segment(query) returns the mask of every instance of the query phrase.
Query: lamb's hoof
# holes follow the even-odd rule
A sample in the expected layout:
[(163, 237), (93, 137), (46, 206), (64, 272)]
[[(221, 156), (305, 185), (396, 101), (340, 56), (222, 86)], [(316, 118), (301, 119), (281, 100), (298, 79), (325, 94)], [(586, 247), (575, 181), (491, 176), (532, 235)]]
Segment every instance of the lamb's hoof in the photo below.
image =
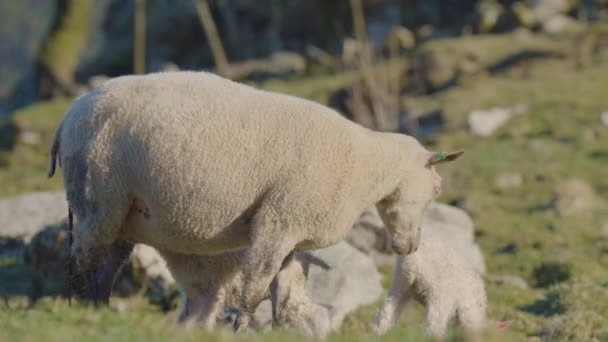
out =
[(249, 324), (249, 319), (248, 315), (240, 313), (234, 322), (233, 329), (235, 333), (244, 333), (248, 330)]

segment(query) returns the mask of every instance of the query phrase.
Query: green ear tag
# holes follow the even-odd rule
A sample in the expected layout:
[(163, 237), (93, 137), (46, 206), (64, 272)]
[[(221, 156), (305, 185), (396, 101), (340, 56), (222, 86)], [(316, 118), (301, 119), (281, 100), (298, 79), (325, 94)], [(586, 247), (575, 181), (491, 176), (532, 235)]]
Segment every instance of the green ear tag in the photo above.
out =
[(446, 153), (443, 151), (439, 151), (438, 153), (437, 151), (437, 155), (439, 159), (440, 160), (444, 160), (446, 157)]

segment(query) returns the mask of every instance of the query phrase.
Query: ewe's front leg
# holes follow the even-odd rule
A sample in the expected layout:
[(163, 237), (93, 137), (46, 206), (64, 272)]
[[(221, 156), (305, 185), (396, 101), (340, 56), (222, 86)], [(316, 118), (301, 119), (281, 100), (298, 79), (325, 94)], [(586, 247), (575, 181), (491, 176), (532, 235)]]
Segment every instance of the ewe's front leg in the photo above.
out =
[(281, 239), (285, 232), (280, 232), (274, 231), (274, 234), (265, 234), (254, 237), (252, 245), (247, 252), (244, 273), (243, 285), (239, 315), (236, 320), (234, 326), (234, 330), (238, 332), (246, 331), (257, 306), (265, 297), (267, 293), (271, 282), (280, 269), (284, 260), (295, 247), (295, 243), (289, 240)]
[(225, 292), (224, 288), (215, 289), (207, 292), (208, 295), (203, 297), (201, 303), (199, 318), (199, 320), (203, 326), (207, 331), (211, 331), (215, 328), (217, 320), (219, 315), (219, 311), (223, 309), (224, 306)]
[(202, 300), (202, 296), (195, 291), (186, 291), (182, 290), (182, 300), (181, 309), (176, 321), (177, 324), (183, 324), (189, 326), (194, 323), (194, 318), (198, 315), (201, 310)]

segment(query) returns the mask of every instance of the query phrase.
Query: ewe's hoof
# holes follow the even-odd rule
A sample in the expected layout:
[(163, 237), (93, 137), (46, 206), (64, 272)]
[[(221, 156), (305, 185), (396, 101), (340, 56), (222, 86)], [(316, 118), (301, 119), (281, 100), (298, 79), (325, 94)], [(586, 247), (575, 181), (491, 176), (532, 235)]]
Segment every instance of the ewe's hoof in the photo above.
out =
[(248, 315), (240, 314), (235, 321), (233, 327), (234, 332), (239, 333), (244, 333), (248, 330), (249, 324), (249, 319)]

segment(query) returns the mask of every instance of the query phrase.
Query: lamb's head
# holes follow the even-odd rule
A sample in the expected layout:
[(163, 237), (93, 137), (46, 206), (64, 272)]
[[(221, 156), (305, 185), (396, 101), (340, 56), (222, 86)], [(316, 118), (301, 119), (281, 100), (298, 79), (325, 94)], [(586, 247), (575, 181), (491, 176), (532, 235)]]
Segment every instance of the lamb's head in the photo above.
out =
[(419, 165), (414, 165), (408, 174), (390, 194), (377, 203), (378, 211), (388, 230), (391, 240), (392, 249), (398, 254), (405, 255), (417, 251), (420, 240), (423, 215), (426, 208), (441, 192), (441, 185), (442, 179), (435, 169), (436, 164), (455, 160), (465, 152), (461, 151), (449, 153), (442, 152), (432, 153), (425, 151), (416, 161)]

